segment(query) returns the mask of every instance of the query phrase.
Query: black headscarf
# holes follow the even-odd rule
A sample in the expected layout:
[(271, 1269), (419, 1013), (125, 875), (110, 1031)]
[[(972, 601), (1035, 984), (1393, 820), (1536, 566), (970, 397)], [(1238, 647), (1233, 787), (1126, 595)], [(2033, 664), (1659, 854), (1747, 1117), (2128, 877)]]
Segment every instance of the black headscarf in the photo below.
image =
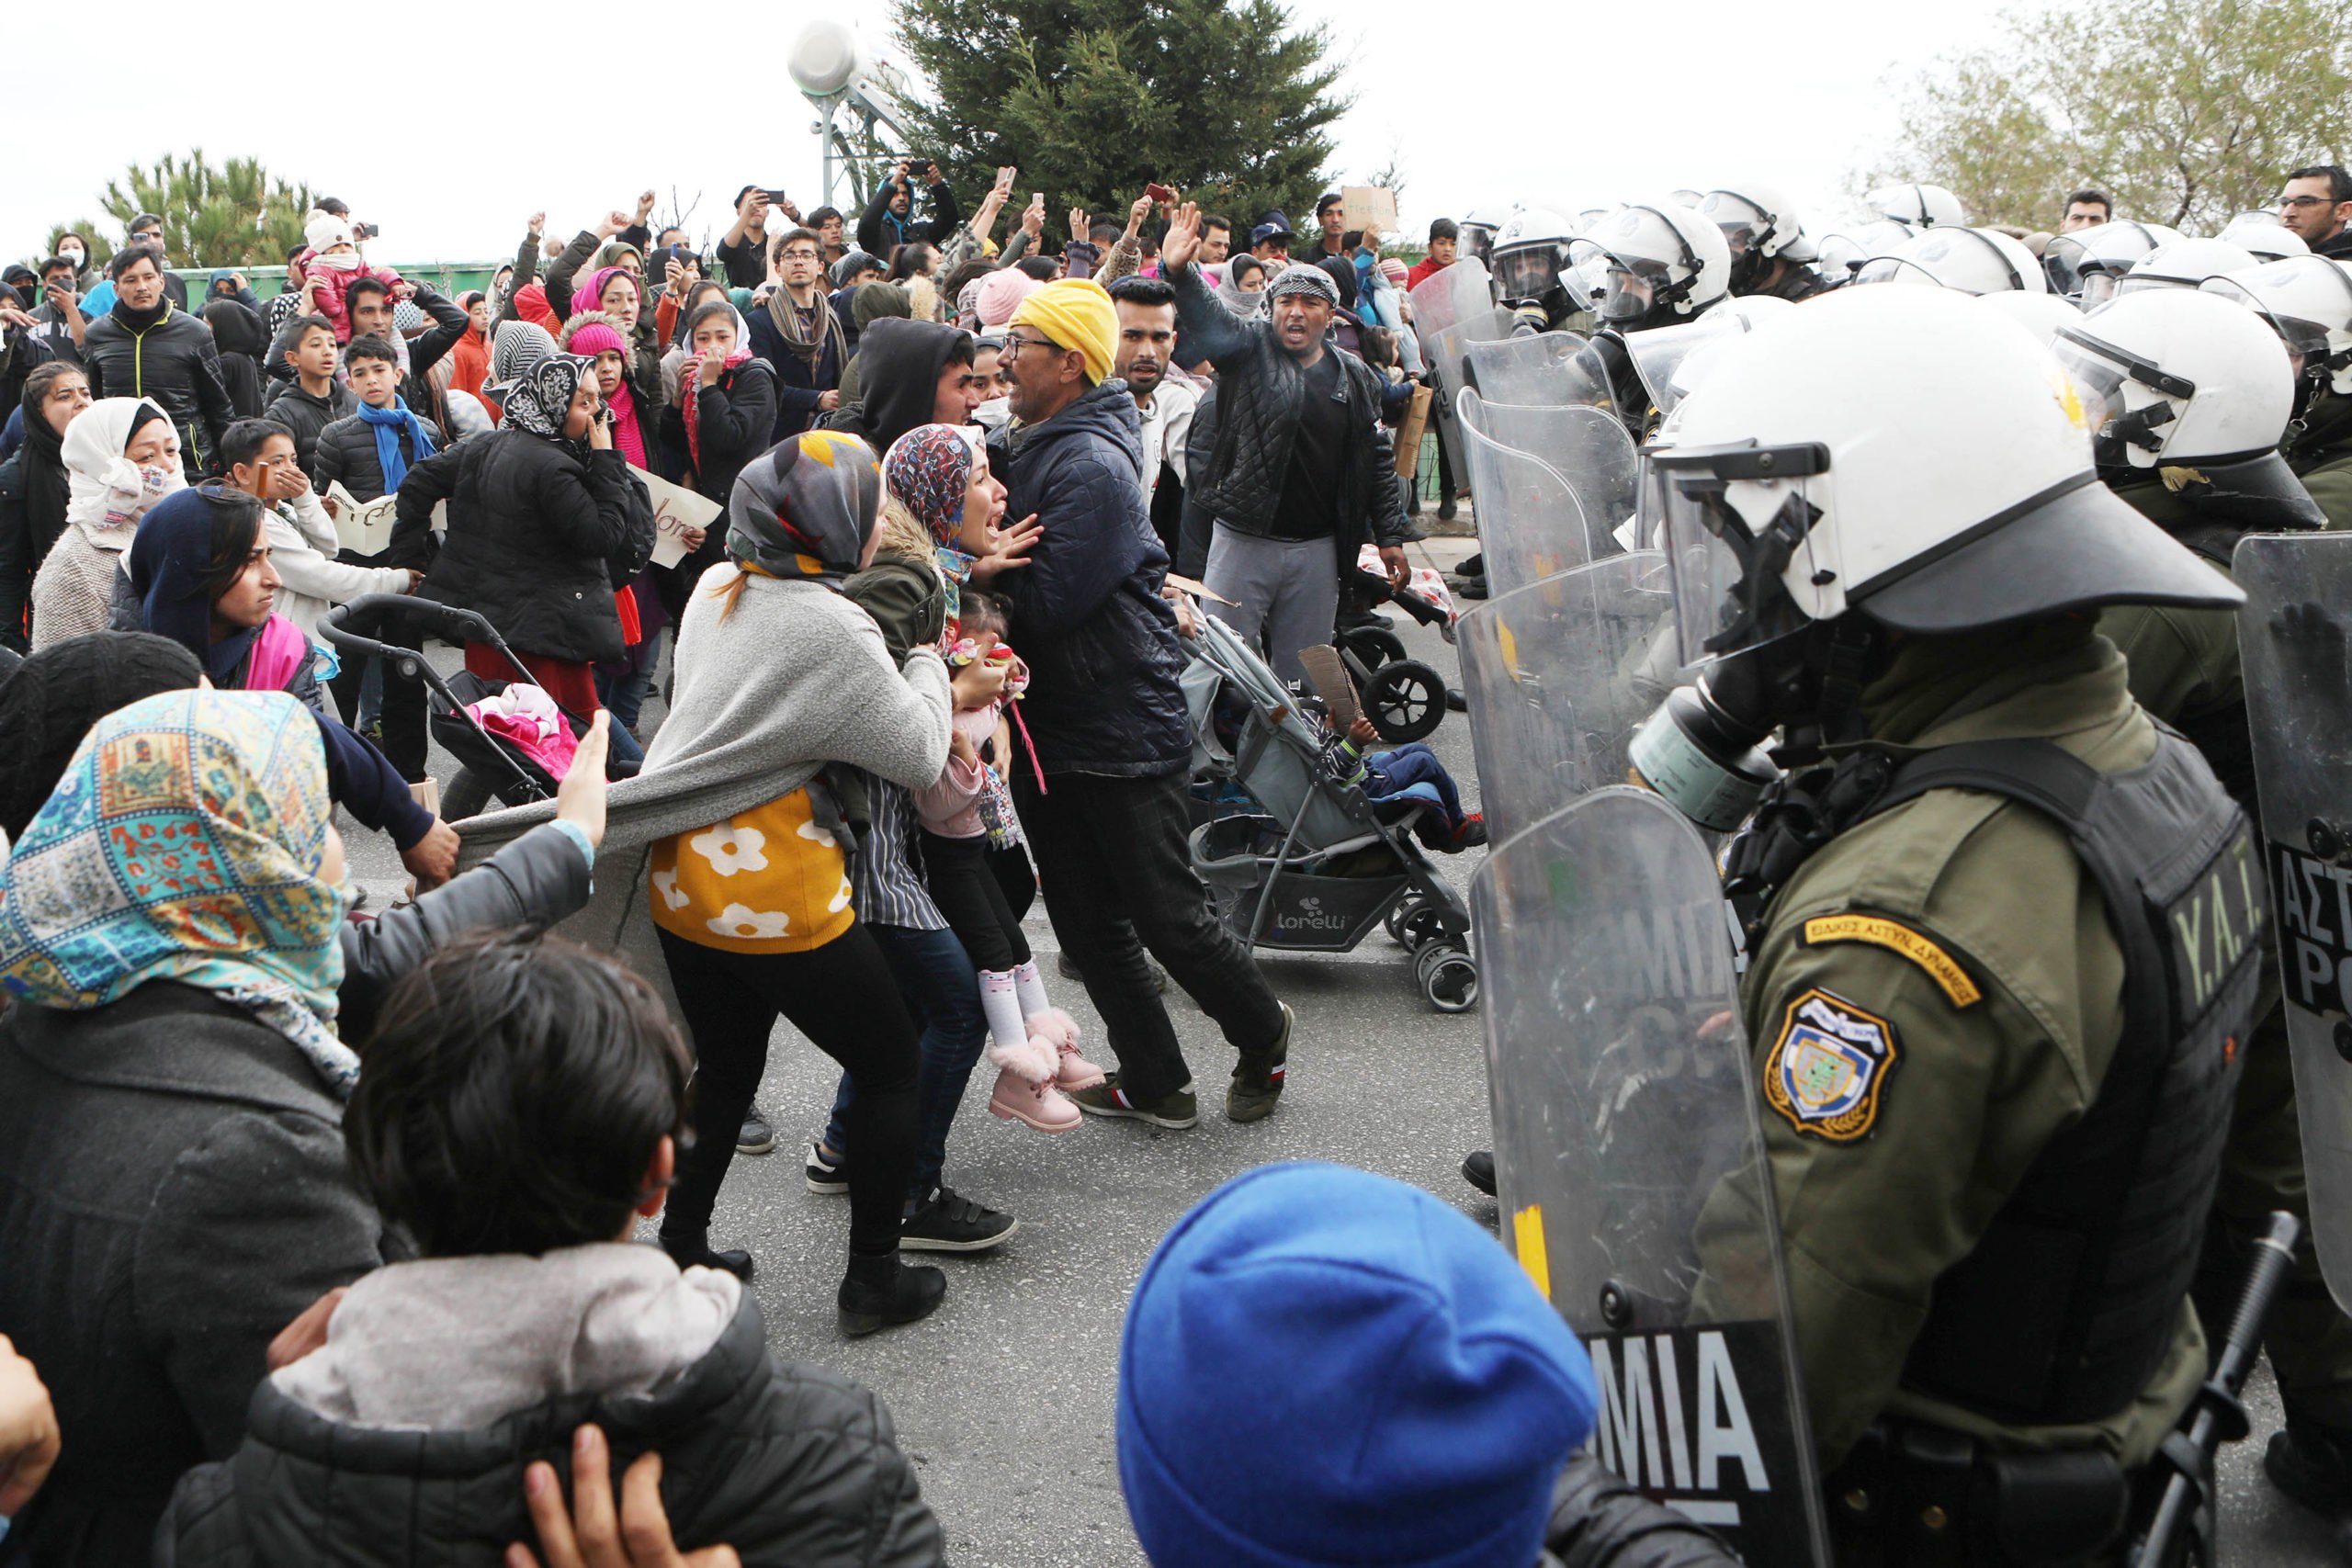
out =
[(62, 457), (62, 435), (53, 430), (38, 406), (40, 396), (29, 377), (20, 400), (24, 443), (19, 461), (31, 553), (27, 570), (35, 570), (65, 526), (70, 483)]
[(264, 411), (265, 394), (260, 363), (269, 345), (268, 333), (258, 312), (232, 297), (215, 297), (205, 303), (201, 312), (216, 341), (223, 380), (239, 418), (259, 417)]

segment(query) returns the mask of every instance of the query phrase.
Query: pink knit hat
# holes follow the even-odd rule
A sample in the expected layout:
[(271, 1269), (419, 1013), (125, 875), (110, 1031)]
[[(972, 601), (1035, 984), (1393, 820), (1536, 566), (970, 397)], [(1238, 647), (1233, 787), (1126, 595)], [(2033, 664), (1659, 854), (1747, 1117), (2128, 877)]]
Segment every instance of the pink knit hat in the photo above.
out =
[(1017, 267), (1005, 267), (992, 273), (981, 283), (976, 307), (983, 327), (1005, 326), (1022, 301), (1044, 285)]
[(1401, 259), (1395, 257), (1384, 257), (1379, 263), (1379, 268), (1384, 277), (1393, 284), (1401, 285), (1407, 282), (1410, 270)]
[(606, 351), (628, 356), (628, 348), (620, 335), (614, 328), (601, 321), (589, 321), (580, 326), (571, 333), (566, 353), (593, 357)]

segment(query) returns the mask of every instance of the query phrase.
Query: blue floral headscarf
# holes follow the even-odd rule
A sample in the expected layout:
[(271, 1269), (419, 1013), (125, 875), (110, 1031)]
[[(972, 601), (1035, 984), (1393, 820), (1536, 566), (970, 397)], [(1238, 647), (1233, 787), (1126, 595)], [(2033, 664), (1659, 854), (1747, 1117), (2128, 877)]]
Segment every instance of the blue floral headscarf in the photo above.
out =
[(338, 1095), (347, 1095), (357, 1076), (357, 1056), (333, 1032), (343, 967), (338, 931), (346, 909), (344, 892), (320, 877), (331, 813), (322, 746), (313, 717), (285, 694), (185, 690), (142, 699), (98, 721), (0, 871), (0, 983), (19, 1002), (64, 1010), (89, 1010), (117, 1000), (147, 981), (169, 978), (214, 993), (289, 1038)]

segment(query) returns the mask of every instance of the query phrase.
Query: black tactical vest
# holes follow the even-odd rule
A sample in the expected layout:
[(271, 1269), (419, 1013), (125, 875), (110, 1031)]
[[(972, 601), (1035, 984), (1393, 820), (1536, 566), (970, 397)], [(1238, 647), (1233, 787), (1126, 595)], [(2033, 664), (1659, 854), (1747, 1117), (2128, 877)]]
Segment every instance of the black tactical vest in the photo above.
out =
[[(1870, 751), (1843, 759), (1809, 806), (1813, 845), (1931, 789), (1964, 787), (2030, 805), (2062, 827), (2099, 891), (2127, 962), (2123, 1036), (2087, 1113), (2048, 1143), (1972, 1253), (1940, 1276), (1903, 1373), (1905, 1387), (2003, 1421), (2045, 1426), (2110, 1417), (2143, 1391), (2169, 1348), (2198, 1260), (2227, 1132), (2241, 1049), (2250, 1031), (2267, 908), (2250, 825), (2188, 741), (2160, 724), (2156, 754), (2141, 768), (2105, 775), (2052, 743), (2023, 739), (1954, 744), (1898, 761)], [(1735, 846), (1726, 891), (1768, 899), (1803, 859), (1784, 830), (1780, 843)]]

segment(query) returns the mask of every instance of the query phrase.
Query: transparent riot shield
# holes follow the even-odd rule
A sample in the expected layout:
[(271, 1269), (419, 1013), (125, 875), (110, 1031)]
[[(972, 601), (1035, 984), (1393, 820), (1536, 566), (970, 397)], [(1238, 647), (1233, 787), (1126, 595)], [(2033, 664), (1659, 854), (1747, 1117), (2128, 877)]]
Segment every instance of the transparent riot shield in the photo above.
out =
[(1594, 792), (1499, 845), (1474, 879), (1472, 898), (1482, 979), (1502, 1233), (1516, 1256), (1590, 1351), (1603, 1403), (1592, 1450), (1609, 1467), (1651, 1495), (1722, 1531), (1749, 1568), (1819, 1568), (1827, 1559), (1747, 1045), (1736, 1007), (1732, 951), (1715, 874), (1698, 834), (1657, 795), (1622, 786)]
[(2316, 533), (2245, 537), (2234, 551), (2233, 574), (2248, 598), (2238, 613), (2239, 639), (2285, 1011), (2310, 1198), (2310, 1229), (2333, 1296), (2352, 1311), (2352, 1020), (2346, 1015), (2352, 998), (2352, 535)]
[(1606, 372), (1586, 339), (1569, 332), (1517, 334), (1464, 347), (1464, 374), (1467, 381), (1486, 402), (1534, 407), (1605, 404), (1611, 397)]
[(1653, 653), (1664, 638), (1663, 668), (1674, 669), (1671, 599), (1665, 555), (1645, 550), (1613, 557), (1494, 596), (1461, 615), (1456, 634), (1481, 787), (1481, 806), (1495, 842), (1502, 842), (1583, 795), (1628, 782), (1627, 749), (1634, 730), (1667, 694)]
[(1489, 403), (1466, 388), (1458, 400), (1459, 424), (1490, 592), (1500, 593), (1618, 551), (1615, 531), (1634, 513), (1640, 459), (1630, 437), (1611, 412), (1581, 405), (1543, 408)]
[(1437, 389), (1433, 412), (1457, 491), (1464, 483), (1464, 455), (1453, 402), (1466, 382), (1464, 355), (1469, 344), (1494, 341), (1510, 335), (1510, 318), (1496, 307), (1490, 277), (1483, 262), (1467, 256), (1427, 278), (1410, 292), (1415, 331), (1422, 347), (1425, 364)]

